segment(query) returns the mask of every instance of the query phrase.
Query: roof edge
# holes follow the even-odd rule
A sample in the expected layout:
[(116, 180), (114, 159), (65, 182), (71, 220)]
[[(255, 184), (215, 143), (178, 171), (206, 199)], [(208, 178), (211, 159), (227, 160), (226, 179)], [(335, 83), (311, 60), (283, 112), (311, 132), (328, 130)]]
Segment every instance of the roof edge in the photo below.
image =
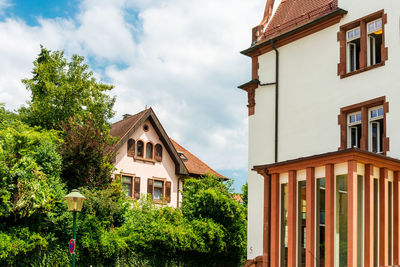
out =
[(320, 22), (322, 22), (328, 19), (337, 15), (341, 14), (343, 15), (348, 13), (349, 12), (345, 10), (340, 8), (337, 8), (337, 9), (328, 14), (318, 18), (306, 24), (287, 32), (270, 39), (268, 39), (260, 43), (250, 47), (244, 50), (240, 51), (240, 53), (247, 56), (248, 54), (249, 53), (257, 49), (265, 46), (283, 38), (291, 35), (308, 28)]

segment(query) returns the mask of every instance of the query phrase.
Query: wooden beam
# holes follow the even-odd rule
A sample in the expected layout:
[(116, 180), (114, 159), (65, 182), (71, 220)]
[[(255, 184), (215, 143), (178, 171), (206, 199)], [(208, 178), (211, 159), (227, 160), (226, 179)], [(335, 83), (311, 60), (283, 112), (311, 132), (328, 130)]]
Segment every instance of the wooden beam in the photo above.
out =
[(296, 238), (297, 230), (296, 232), (297, 204), (297, 178), (296, 171), (289, 171), (288, 186), (288, 266), (296, 266), (297, 256), (296, 250), (297, 244)]
[(326, 185), (325, 198), (325, 267), (334, 267), (334, 228), (335, 224), (334, 217), (335, 212), (334, 205), (334, 198), (335, 194), (334, 187), (334, 164), (327, 164), (325, 167)]
[(357, 225), (358, 227), (357, 208), (357, 196), (358, 192), (357, 183), (357, 161), (353, 160), (348, 160), (348, 203), (347, 238), (347, 266), (358, 266), (357, 261), (357, 244), (358, 232)]
[(373, 165), (369, 164), (364, 164), (365, 182), (365, 195), (364, 193), (365, 201), (365, 216), (364, 221), (365, 219), (364, 238), (364, 267), (373, 267), (374, 259), (374, 170)]
[(267, 175), (264, 175), (264, 207), (263, 236), (263, 267), (269, 267), (270, 251), (270, 205), (271, 183), (271, 179), (270, 175), (265, 174)]
[(279, 267), (279, 251), (280, 247), (279, 240), (279, 235), (280, 229), (279, 225), (280, 220), (279, 215), (279, 209), (280, 189), (279, 174), (272, 174), (271, 177), (271, 246), (270, 244), (271, 252), (270, 258), (271, 260), (271, 267)]
[(315, 267), (315, 169), (311, 167), (306, 169), (306, 267)]
[(394, 172), (393, 183), (393, 236), (393, 264), (395, 265), (399, 265), (400, 263), (400, 196), (399, 198), (400, 190), (400, 174), (399, 170)]

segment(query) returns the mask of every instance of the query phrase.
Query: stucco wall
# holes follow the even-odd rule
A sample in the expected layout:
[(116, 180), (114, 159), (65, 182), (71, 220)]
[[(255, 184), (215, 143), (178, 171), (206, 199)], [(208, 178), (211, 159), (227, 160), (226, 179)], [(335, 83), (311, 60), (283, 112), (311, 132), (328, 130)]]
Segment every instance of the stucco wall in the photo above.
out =
[[(278, 161), (282, 161), (337, 150), (340, 145), (340, 130), (338, 124), (339, 108), (385, 95), (389, 104), (389, 112), (387, 116), (387, 135), (390, 139), (390, 150), (387, 155), (393, 157), (400, 158), (400, 138), (396, 138), (400, 131), (400, 64), (400, 2), (391, 0), (379, 1), (370, 1), (339, 0), (339, 6), (349, 12), (340, 23), (279, 48), (280, 58), (279, 138), (278, 155)], [(270, 86), (256, 88), (255, 101), (255, 114), (249, 117), (249, 204), (248, 241), (248, 258), (251, 259), (262, 254), (263, 178), (251, 170), (254, 165), (265, 164), (274, 162), (274, 106), (275, 86)], [(337, 33), (340, 26), (382, 9), (388, 14), (388, 22), (385, 26), (385, 45), (388, 49), (388, 59), (385, 66), (374, 69), (342, 79), (337, 74), (337, 65), (339, 61), (339, 44), (337, 40)], [(275, 81), (275, 51), (259, 56), (259, 76), (262, 83)]]
[[(131, 136), (135, 141), (142, 140), (145, 144), (149, 141), (153, 142), (153, 145), (157, 144), (161, 144), (163, 149), (162, 162), (158, 162), (152, 163), (139, 160), (135, 160), (131, 157), (127, 157), (127, 143), (123, 144), (117, 152), (116, 155), (116, 162), (115, 167), (117, 168), (116, 173), (120, 173), (121, 172), (135, 175), (137, 177), (141, 177), (140, 194), (147, 194), (147, 179), (155, 177), (168, 179), (166, 180), (171, 182), (171, 201), (169, 205), (173, 207), (177, 207), (177, 187), (178, 177), (175, 173), (175, 165), (173, 161), (159, 138), (156, 132), (148, 120), (142, 124), (149, 126), (149, 130), (145, 132), (142, 127), (135, 131)], [(180, 184), (180, 189), (182, 189), (182, 184)]]

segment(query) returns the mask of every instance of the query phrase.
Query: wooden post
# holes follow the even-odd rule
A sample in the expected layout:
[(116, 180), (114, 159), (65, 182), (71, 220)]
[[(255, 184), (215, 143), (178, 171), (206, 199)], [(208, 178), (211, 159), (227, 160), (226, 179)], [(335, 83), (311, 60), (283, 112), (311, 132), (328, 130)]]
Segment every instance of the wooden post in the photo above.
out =
[(296, 266), (297, 256), (296, 249), (297, 245), (296, 236), (297, 230), (296, 232), (297, 204), (297, 182), (296, 171), (289, 171), (288, 188), (288, 245), (288, 266)]
[(388, 172), (387, 168), (380, 168), (379, 189), (379, 230), (380, 228), (379, 237), (379, 266), (387, 266), (388, 264), (388, 206)]
[(306, 267), (315, 267), (315, 172), (314, 168), (311, 167), (306, 169)]
[(400, 196), (399, 198), (400, 190), (400, 172), (395, 170), (393, 180), (393, 236), (393, 264), (395, 265), (399, 265), (400, 263)]
[(357, 246), (358, 232), (357, 225), (358, 227), (357, 208), (357, 196), (358, 192), (357, 183), (357, 162), (354, 160), (349, 160), (348, 163), (348, 210), (347, 233), (347, 242), (348, 240), (347, 249), (347, 266), (358, 266), (357, 261)]
[(271, 192), (270, 187), (270, 179), (271, 179), (270, 175), (265, 174), (264, 177), (264, 217), (263, 228), (264, 226), (263, 233), (263, 267), (269, 267), (270, 251), (269, 247), (270, 241), (270, 196)]
[(279, 223), (280, 220), (279, 215), (279, 209), (280, 187), (279, 174), (272, 174), (271, 177), (271, 246), (270, 244), (271, 249), (271, 253), (270, 257), (271, 261), (271, 267), (279, 267), (279, 251), (280, 247), (279, 240), (279, 234), (280, 230)]
[(374, 172), (373, 165), (369, 164), (364, 164), (365, 182), (365, 195), (364, 193), (365, 201), (365, 215), (364, 248), (364, 267), (372, 267), (374, 262), (374, 241), (374, 224)]
[(335, 181), (334, 176), (334, 164), (327, 164), (325, 167), (326, 184), (325, 195), (325, 267), (334, 267), (334, 227), (335, 223), (334, 218), (335, 211), (334, 206), (334, 197), (335, 193), (334, 188)]

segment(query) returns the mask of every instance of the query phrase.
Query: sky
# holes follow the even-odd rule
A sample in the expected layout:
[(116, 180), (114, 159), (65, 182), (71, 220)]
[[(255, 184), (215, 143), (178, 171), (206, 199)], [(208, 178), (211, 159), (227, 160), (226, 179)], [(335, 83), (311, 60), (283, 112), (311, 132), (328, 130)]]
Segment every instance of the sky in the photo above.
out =
[(152, 107), (169, 136), (220, 173), (234, 180), (235, 191), (240, 192), (242, 186), (247, 180), (247, 149), (248, 139), (247, 94), (236, 87), (251, 79), (251, 59), (238, 53), (251, 45), (251, 28), (259, 24), (262, 18), (266, 0), (59, 0), (55, 1), (41, 0), (0, 0), (0, 102), (5, 103), (8, 110), (17, 110), (31, 98), (20, 79), (31, 77), (32, 63), (40, 52), (40, 45), (51, 50), (63, 50), (68, 58), (75, 53), (84, 56), (97, 79), (116, 86), (110, 94), (118, 98), (114, 107), (116, 114), (112, 122), (122, 119), (123, 114), (134, 114), (148, 107)]

